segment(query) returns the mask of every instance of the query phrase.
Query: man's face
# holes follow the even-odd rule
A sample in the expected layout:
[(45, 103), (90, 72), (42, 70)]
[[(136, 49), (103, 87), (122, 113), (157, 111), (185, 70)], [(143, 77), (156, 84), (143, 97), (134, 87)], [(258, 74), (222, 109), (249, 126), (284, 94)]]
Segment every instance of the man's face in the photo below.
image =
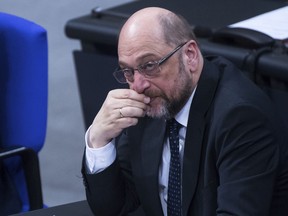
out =
[[(130, 88), (141, 94), (144, 94), (151, 98), (146, 115), (155, 118), (170, 118), (177, 114), (185, 104), (189, 98), (193, 90), (192, 77), (185, 65), (183, 61), (183, 58), (185, 46), (184, 46), (166, 61), (160, 65), (159, 72), (152, 77), (148, 77), (140, 73), (136, 69), (134, 72), (134, 79), (132, 82), (128, 82)], [(148, 41), (141, 43), (137, 42), (133, 43), (120, 45), (118, 50), (120, 66), (123, 68), (135, 68), (139, 65), (152, 61), (157, 61), (172, 51), (175, 47), (169, 47), (163, 43), (152, 43)]]
[(151, 87), (151, 90), (146, 90), (145, 94), (150, 97), (151, 97), (151, 101), (148, 109), (146, 114), (151, 117), (159, 117), (159, 118), (163, 117), (168, 119), (176, 115), (180, 111), (187, 101), (190, 96), (192, 92), (192, 80), (187, 74), (182, 60), (179, 57), (179, 62), (177, 70), (171, 71), (168, 67), (167, 72), (175, 74), (175, 80), (172, 85), (165, 85), (165, 82), (170, 83), (164, 80), (156, 84)]

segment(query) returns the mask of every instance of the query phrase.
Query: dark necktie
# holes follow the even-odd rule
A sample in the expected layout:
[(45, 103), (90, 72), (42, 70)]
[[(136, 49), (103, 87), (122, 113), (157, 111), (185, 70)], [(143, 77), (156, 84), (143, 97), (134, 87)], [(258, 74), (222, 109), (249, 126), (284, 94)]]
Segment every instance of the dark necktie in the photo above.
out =
[(171, 156), (170, 163), (169, 175), (168, 186), (168, 195), (167, 208), (168, 216), (181, 216), (181, 168), (179, 150), (179, 130), (181, 125), (174, 119), (172, 119), (167, 122), (170, 147)]

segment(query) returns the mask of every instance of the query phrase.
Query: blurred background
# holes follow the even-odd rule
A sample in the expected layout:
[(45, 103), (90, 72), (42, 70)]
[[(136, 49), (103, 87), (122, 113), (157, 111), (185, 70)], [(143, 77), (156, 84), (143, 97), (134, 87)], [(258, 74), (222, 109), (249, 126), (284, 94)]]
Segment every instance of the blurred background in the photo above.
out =
[(130, 0), (57, 0), (57, 2), (49, 0), (0, 0), (0, 11), (16, 15), (30, 20), (44, 27), (48, 33), (49, 63), (49, 88), (48, 115), (47, 134), (45, 144), (40, 153), (40, 162), (44, 203), (49, 206), (54, 206), (86, 199), (80, 171), (84, 145), (84, 137), (85, 131), (77, 83), (72, 51), (76, 49), (80, 49), (80, 42), (76, 40), (72, 40), (66, 37), (64, 30), (66, 22), (71, 19), (88, 14), (95, 7), (109, 8), (132, 1)]

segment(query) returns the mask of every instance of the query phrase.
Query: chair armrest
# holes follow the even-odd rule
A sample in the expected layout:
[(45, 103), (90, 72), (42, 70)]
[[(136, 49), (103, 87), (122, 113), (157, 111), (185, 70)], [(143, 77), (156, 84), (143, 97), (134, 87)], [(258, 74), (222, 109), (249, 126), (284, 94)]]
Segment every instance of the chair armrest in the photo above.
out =
[(12, 157), (16, 156), (20, 156), (22, 160), (23, 166), (26, 182), (29, 199), (30, 210), (34, 210), (38, 209), (43, 208), (42, 188), (41, 183), (41, 178), (40, 174), (39, 161), (37, 153), (33, 150), (29, 148), (23, 147), (12, 147), (14, 148), (4, 149), (0, 149), (0, 159), (3, 159)]

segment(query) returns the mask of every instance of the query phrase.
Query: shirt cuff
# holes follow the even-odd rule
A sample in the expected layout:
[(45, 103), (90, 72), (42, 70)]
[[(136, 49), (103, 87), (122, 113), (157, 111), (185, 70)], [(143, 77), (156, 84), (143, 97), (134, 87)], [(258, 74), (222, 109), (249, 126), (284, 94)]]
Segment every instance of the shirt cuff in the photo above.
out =
[(114, 138), (111, 142), (104, 146), (99, 148), (93, 148), (89, 147), (89, 139), (88, 139), (90, 131), (89, 127), (85, 135), (86, 151), (85, 149), (86, 163), (86, 170), (88, 174), (93, 174), (98, 173), (102, 171), (112, 164), (115, 161), (116, 157), (115, 139)]

